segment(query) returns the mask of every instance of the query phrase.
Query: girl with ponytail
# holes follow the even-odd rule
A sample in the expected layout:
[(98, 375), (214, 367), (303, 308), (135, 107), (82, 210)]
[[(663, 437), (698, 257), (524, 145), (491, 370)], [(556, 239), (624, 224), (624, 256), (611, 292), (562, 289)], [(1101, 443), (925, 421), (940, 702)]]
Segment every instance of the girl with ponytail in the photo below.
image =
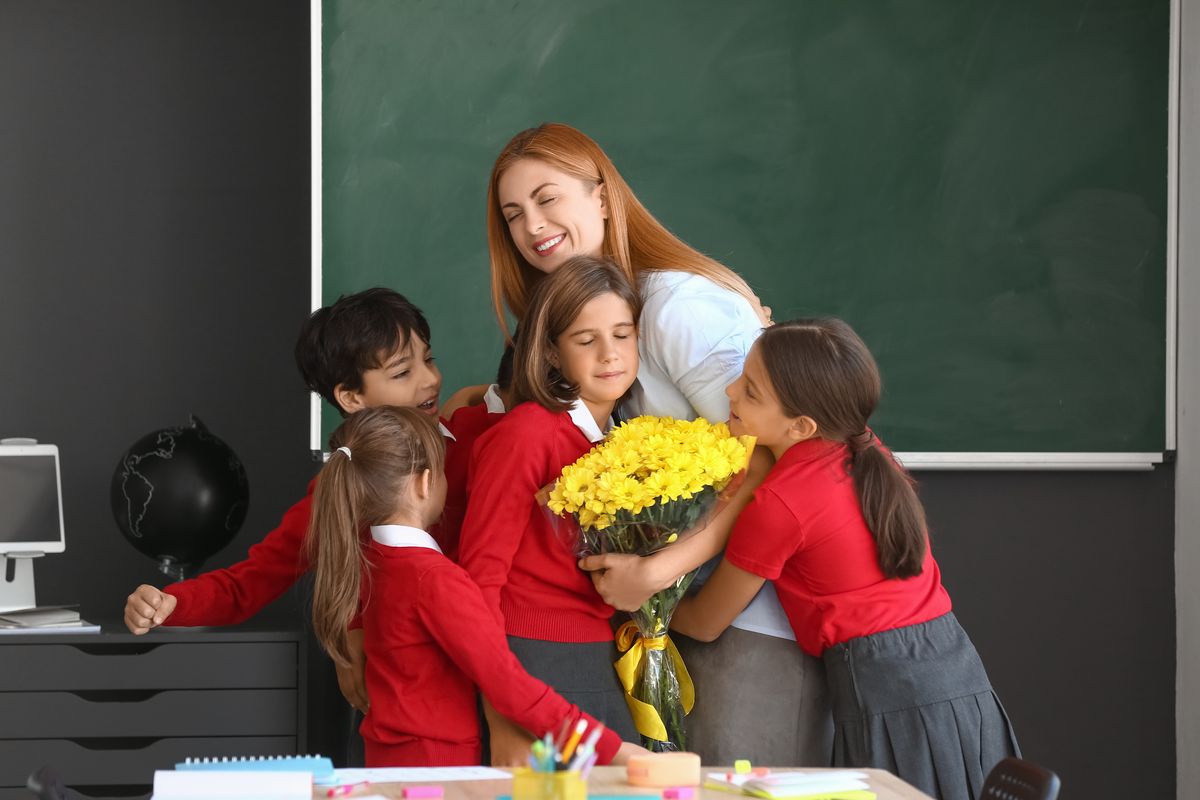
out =
[(719, 567), (699, 593), (682, 601), (670, 627), (696, 639), (715, 640), (767, 581), (773, 581), (801, 649), (823, 659), (834, 712), (834, 767), (885, 768), (934, 797), (968, 800), (979, 795), (985, 776), (1000, 759), (1020, 753), (1012, 729), (975, 649), (954, 616), (929, 544), (924, 512), (910, 478), (867, 424), (880, 396), (880, 375), (868, 348), (847, 324), (834, 318), (783, 322), (765, 330), (748, 354), (742, 375), (729, 387), (731, 432), (753, 435), (776, 456), (775, 465), (738, 518)]
[[(368, 767), (468, 765), (481, 763), (481, 744), (476, 685), (495, 708), (537, 736), (586, 719), (589, 729), (600, 724), (524, 671), (509, 649), (502, 626), (494, 621), (480, 590), (463, 569), (446, 558), (426, 529), (441, 516), (447, 488), (443, 472), (445, 445), (432, 417), (416, 409), (385, 406), (355, 412), (331, 435), (331, 457), (317, 480), (306, 547), (314, 568), (313, 627), (322, 646), (339, 665), (351, 662), (346, 628), (361, 608), (367, 690), (371, 703), (360, 729)], [(623, 744), (616, 734), (605, 729), (595, 747), (599, 763), (609, 763), (641, 748)]]

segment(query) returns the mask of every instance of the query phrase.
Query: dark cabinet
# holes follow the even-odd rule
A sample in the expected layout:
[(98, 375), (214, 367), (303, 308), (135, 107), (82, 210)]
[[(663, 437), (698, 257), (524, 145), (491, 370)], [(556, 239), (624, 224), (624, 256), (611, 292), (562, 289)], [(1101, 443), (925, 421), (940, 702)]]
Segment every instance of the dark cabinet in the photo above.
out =
[(168, 769), (186, 757), (288, 755), (305, 751), (303, 642), (300, 632), (238, 629), (159, 629), (139, 638), (127, 633), (3, 635), (0, 639), (0, 800), (32, 797), (23, 788), (29, 774), (42, 765), (54, 765), (66, 784), (90, 797), (135, 797), (149, 793), (155, 769)]

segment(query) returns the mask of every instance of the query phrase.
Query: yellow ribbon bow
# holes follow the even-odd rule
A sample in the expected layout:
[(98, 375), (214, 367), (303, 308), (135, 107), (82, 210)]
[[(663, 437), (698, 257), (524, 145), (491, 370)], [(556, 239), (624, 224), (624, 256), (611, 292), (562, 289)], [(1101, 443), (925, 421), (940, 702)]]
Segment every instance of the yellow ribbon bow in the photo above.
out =
[(664, 724), (657, 710), (651, 705), (633, 697), (633, 691), (639, 668), (649, 650), (665, 650), (674, 664), (680, 690), (680, 698), (685, 714), (690, 713), (694, 705), (694, 686), (684, 663), (676, 647), (667, 634), (644, 639), (633, 621), (628, 621), (618, 629), (615, 639), (618, 650), (625, 654), (613, 664), (625, 693), (625, 698), (638, 732), (644, 736), (659, 741), (668, 741), (668, 735)]

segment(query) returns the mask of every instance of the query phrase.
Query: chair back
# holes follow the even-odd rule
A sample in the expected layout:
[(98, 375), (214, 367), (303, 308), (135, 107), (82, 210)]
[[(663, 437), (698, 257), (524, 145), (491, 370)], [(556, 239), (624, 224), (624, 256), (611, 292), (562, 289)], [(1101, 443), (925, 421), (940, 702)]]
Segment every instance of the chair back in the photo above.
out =
[(1008, 757), (999, 762), (987, 775), (979, 800), (1056, 800), (1060, 787), (1060, 781), (1057, 775), (1049, 770), (1023, 759)]

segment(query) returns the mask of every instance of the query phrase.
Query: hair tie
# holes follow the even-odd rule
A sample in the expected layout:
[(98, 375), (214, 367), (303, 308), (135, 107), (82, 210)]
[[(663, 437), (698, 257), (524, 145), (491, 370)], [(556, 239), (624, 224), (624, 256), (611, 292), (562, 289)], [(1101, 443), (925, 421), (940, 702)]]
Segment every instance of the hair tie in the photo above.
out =
[(352, 460), (352, 456), (351, 451), (348, 447), (344, 446), (339, 446), (337, 450), (345, 453), (345, 454), (349, 460)]
[(853, 454), (857, 454), (871, 447), (876, 440), (873, 432), (868, 428), (857, 434), (851, 436), (845, 441), (848, 447)]

